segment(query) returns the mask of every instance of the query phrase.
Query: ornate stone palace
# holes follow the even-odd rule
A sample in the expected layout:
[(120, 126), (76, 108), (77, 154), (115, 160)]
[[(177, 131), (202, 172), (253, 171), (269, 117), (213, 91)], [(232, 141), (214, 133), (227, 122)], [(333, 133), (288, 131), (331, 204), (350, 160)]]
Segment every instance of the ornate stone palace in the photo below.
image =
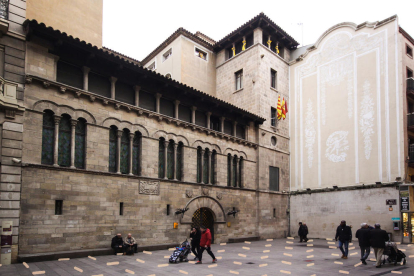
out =
[[(0, 2), (6, 5), (0, 20), (1, 93), (0, 98), (1, 179), (0, 222), (12, 221), (12, 261), (28, 259), (34, 255), (54, 258), (56, 252), (105, 252), (116, 233), (132, 233), (141, 246), (155, 245), (168, 247), (183, 241), (187, 237), (190, 227), (203, 224), (210, 228), (215, 243), (249, 239), (279, 238), (294, 235), (298, 221), (306, 221), (312, 237), (331, 237), (340, 219), (346, 219), (352, 224), (381, 222), (386, 230), (393, 231), (391, 217), (401, 217), (399, 205), (392, 210), (384, 204), (387, 198), (399, 198), (399, 189), (413, 194), (412, 187), (400, 184), (409, 182), (409, 129), (405, 118), (412, 99), (405, 94), (413, 89), (412, 58), (413, 39), (399, 27), (396, 15), (380, 22), (359, 24), (343, 23), (330, 28), (314, 44), (299, 48), (297, 42), (262, 12), (217, 42), (200, 32), (194, 34), (181, 27), (143, 60), (138, 61), (102, 46), (102, 1), (95, 0), (88, 4), (75, 0), (69, 5), (56, 0), (36, 1), (9, 0)], [(277, 118), (278, 98), (287, 102), (286, 120)], [(76, 28), (61, 18), (66, 12), (80, 25)], [(46, 16), (42, 11), (50, 4), (55, 6), (54, 15)], [(409, 208), (406, 212), (407, 230), (411, 225)], [(406, 232), (398, 231), (394, 236), (402, 239)], [(75, 8), (83, 4), (83, 12)]]

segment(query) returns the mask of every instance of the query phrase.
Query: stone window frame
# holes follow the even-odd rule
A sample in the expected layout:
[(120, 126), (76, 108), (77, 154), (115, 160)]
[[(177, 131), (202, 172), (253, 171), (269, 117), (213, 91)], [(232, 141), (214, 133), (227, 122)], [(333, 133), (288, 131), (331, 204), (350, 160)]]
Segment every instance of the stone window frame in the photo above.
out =
[[(200, 49), (201, 48), (194, 45), (194, 53), (195, 57), (199, 58), (207, 62), (208, 62), (209, 58), (209, 54), (204, 50)], [(204, 54), (203, 55), (203, 57), (200, 56), (200, 53)]]
[(227, 185), (228, 187), (239, 188), (243, 188), (244, 186), (244, 162), (245, 158), (241, 155), (234, 154), (228, 153), (227, 156)]
[[(235, 79), (235, 91), (239, 91), (239, 90), (243, 89), (243, 69), (241, 69), (239, 70), (234, 73)], [(241, 81), (238, 81), (239, 80)]]
[(162, 56), (162, 62), (164, 62), (170, 58), (173, 54), (173, 49), (172, 47), (165, 52), (164, 53)]
[[(183, 177), (184, 153), (183, 151), (185, 143), (182, 141), (175, 141), (174, 139), (170, 139), (163, 137), (159, 137), (158, 142), (159, 140), (158, 163), (158, 178), (168, 180), (181, 181)], [(180, 174), (176, 173), (178, 168), (180, 168)], [(179, 148), (181, 151), (180, 155), (177, 153)], [(177, 166), (178, 163), (181, 166)], [(180, 160), (177, 159), (180, 158)]]
[(212, 185), (216, 184), (217, 164), (217, 150), (213, 148), (198, 146), (197, 149), (197, 173), (196, 182), (202, 184), (207, 184)]
[[(270, 83), (270, 87), (276, 90), (277, 90), (277, 83), (278, 85), (277, 76), (277, 71), (275, 69), (271, 68), (270, 69), (270, 81), (271, 79)], [(274, 74), (274, 78), (273, 77)], [(274, 83), (273, 81), (274, 80)]]

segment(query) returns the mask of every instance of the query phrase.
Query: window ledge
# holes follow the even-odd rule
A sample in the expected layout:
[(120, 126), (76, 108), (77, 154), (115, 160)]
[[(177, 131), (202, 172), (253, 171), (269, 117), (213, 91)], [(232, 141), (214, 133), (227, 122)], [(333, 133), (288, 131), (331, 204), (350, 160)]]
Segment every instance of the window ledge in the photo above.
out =
[(271, 87), (270, 87), (270, 89), (278, 93), (280, 92), (275, 88)]
[(407, 53), (406, 54), (409, 58), (413, 59), (413, 56), (412, 56)]
[(244, 90), (244, 88), (240, 88), (242, 89), (239, 89), (233, 92), (233, 94), (240, 92), (243, 90)]

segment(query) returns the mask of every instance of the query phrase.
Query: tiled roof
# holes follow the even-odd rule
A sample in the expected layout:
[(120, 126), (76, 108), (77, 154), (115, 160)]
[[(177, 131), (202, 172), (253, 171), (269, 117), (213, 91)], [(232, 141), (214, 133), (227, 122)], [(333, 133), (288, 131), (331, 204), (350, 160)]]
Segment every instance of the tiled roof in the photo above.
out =
[[(39, 23), (35, 20), (26, 20), (23, 25), (26, 31), (26, 38), (29, 39), (34, 28), (51, 35), (65, 39), (73, 43), (83, 47), (90, 51), (102, 54), (108, 58), (111, 58), (128, 64), (153, 78), (164, 82), (179, 89), (185, 90), (197, 96), (216, 103), (236, 111), (255, 121), (263, 123), (266, 119), (246, 110), (201, 91), (172, 79), (167, 78), (161, 74), (145, 68), (140, 64), (144, 63), (135, 62), (129, 58), (115, 52), (99, 48), (91, 44), (60, 31), (56, 30), (49, 26), (47, 26), (43, 23)], [(187, 32), (183, 29), (180, 29), (176, 32)]]
[(125, 55), (123, 54), (108, 48), (104, 46), (103, 45), (102, 49), (107, 52), (111, 53), (125, 59), (129, 60), (134, 63), (139, 64), (140, 64), (140, 61), (133, 58)]
[(198, 30), (195, 34), (195, 36), (201, 37), (202, 38), (212, 45), (213, 45), (217, 42), (215, 40), (206, 35), (199, 31)]

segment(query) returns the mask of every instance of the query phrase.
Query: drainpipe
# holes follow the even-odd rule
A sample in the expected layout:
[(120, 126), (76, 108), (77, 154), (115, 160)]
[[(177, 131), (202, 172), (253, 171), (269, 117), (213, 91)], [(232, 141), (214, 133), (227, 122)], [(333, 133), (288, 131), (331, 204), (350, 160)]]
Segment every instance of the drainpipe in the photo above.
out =
[(288, 211), (287, 209), (288, 213), (288, 232), (287, 237), (291, 237), (291, 230), (290, 232), (291, 228), (290, 230), (291, 224), (291, 218), (290, 205), (291, 195), (289, 190), (288, 195)]

